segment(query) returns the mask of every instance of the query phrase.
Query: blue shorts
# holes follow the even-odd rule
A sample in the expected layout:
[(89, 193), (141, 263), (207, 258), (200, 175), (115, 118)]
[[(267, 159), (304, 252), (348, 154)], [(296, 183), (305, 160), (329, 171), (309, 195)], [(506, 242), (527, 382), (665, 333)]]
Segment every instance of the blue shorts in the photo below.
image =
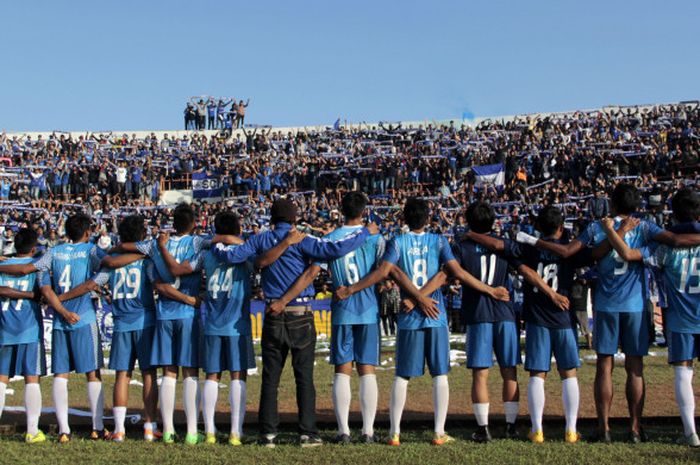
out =
[(334, 365), (341, 365), (355, 361), (357, 364), (378, 366), (379, 362), (380, 341), (378, 324), (358, 324), (356, 325), (333, 325), (332, 329), (330, 349), (330, 363)]
[(151, 361), (151, 355), (153, 347), (154, 327), (150, 326), (141, 330), (138, 330), (113, 332), (109, 364), (109, 368), (116, 371), (132, 371), (135, 365), (135, 361), (138, 360), (140, 370), (144, 371), (152, 368)]
[(203, 338), (202, 363), (201, 365), (206, 374), (215, 373), (220, 373), (224, 371), (240, 372), (255, 368), (255, 357), (251, 335), (239, 336), (228, 336), (206, 335)]
[(467, 325), (467, 368), (490, 368), (493, 364), (493, 354), (495, 353), (499, 367), (516, 367), (520, 362), (520, 351), (518, 333), (514, 320), (495, 322), (479, 323)]
[(46, 364), (45, 351), (43, 341), (22, 344), (0, 345), (0, 375), (4, 375), (9, 377), (20, 376), (42, 376), (46, 374)]
[(397, 338), (396, 355), (396, 376), (407, 378), (424, 375), (425, 362), (427, 362), (431, 376), (437, 376), (447, 374), (450, 368), (449, 363), (449, 333), (447, 327), (431, 327), (414, 330), (399, 329)]
[(151, 355), (151, 366), (174, 366), (195, 368), (199, 367), (200, 326), (198, 317), (184, 319), (166, 320), (157, 320), (153, 340), (153, 349)]
[(695, 358), (700, 359), (700, 334), (673, 332), (675, 331), (668, 331), (668, 362), (673, 363), (685, 361), (691, 361)]
[(580, 361), (578, 351), (578, 344), (574, 328), (569, 328), (563, 329), (549, 328), (531, 323), (527, 323), (526, 330), (526, 346), (525, 369), (528, 371), (549, 372), (551, 367), (551, 357), (553, 352), (559, 370), (568, 370), (580, 367)]
[(596, 353), (604, 355), (613, 355), (617, 353), (618, 347), (621, 347), (623, 354), (631, 356), (647, 356), (650, 342), (650, 326), (648, 312), (604, 312), (596, 311), (594, 317), (593, 346)]
[(77, 373), (86, 373), (97, 370), (103, 367), (103, 355), (98, 327), (96, 321), (87, 325), (68, 331), (62, 329), (54, 328), (52, 332), (51, 352), (52, 364), (52, 373), (57, 374), (64, 374), (73, 371)]

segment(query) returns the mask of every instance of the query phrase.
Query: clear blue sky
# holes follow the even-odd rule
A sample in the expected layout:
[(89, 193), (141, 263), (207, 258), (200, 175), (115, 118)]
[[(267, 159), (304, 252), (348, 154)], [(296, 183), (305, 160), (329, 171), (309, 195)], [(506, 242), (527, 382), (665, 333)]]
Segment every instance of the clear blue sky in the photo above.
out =
[(460, 118), (464, 112), (484, 116), (597, 107), (602, 105), (662, 102), (700, 98), (700, 2), (694, 1), (484, 1), (477, 4), (465, 1), (258, 1), (123, 1), (115, 2), (76, 1), (6, 2), (2, 10), (0, 85), (0, 128), (17, 131), (42, 130), (91, 130), (180, 129), (184, 103), (189, 96), (204, 94), (251, 98), (249, 122), (278, 125), (331, 124), (339, 116), (350, 121), (411, 120), (430, 118)]

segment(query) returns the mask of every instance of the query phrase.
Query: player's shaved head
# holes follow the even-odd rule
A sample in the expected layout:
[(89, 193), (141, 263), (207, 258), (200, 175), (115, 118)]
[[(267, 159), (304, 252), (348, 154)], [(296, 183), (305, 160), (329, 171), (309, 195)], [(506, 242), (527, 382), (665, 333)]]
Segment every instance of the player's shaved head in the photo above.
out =
[(700, 218), (700, 195), (692, 189), (688, 188), (682, 188), (673, 196), (672, 203), (673, 215), (681, 223), (698, 221)]

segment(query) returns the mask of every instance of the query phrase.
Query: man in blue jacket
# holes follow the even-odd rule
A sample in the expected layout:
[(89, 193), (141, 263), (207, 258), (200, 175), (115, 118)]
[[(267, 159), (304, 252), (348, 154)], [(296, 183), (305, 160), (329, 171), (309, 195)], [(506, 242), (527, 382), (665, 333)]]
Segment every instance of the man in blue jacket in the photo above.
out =
[[(311, 304), (314, 294), (313, 284), (309, 286), (280, 312), (267, 308), (262, 335), (262, 348), (263, 368), (259, 420), (261, 437), (259, 442), (266, 447), (274, 447), (279, 422), (277, 396), (279, 381), (287, 356), (290, 351), (296, 381), (299, 416), (300, 444), (303, 448), (321, 445), (315, 418), (315, 401), (316, 395), (313, 381), (316, 335)], [(373, 224), (337, 241), (330, 241), (308, 236), (297, 244), (290, 246), (280, 258), (262, 270), (262, 288), (268, 303), (281, 298), (312, 262), (334, 260), (360, 247), (365, 241), (368, 235), (377, 233), (377, 227)], [(241, 263), (254, 256), (260, 256), (286, 237), (296, 221), (297, 211), (292, 201), (287, 199), (281, 199), (274, 202), (271, 209), (271, 222), (273, 229), (249, 238), (243, 245), (227, 247), (216, 247), (213, 252), (220, 260), (232, 263)]]

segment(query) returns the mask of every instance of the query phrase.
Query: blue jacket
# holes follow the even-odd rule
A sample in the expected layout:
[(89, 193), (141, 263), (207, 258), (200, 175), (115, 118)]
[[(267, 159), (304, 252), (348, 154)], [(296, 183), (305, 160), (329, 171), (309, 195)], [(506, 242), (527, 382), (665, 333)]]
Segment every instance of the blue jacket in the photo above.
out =
[[(366, 228), (362, 228), (357, 233), (336, 241), (331, 241), (310, 236), (306, 236), (300, 243), (290, 246), (280, 258), (272, 264), (262, 270), (262, 289), (267, 299), (277, 299), (283, 296), (311, 263), (317, 261), (330, 261), (341, 257), (361, 246), (369, 234)], [(254, 256), (260, 255), (272, 248), (285, 238), (292, 227), (289, 223), (278, 223), (274, 229), (251, 237), (243, 245), (226, 247), (218, 246), (213, 249), (215, 255), (221, 260), (236, 264), (244, 262)], [(314, 297), (314, 289), (311, 285), (301, 293), (299, 297)]]

